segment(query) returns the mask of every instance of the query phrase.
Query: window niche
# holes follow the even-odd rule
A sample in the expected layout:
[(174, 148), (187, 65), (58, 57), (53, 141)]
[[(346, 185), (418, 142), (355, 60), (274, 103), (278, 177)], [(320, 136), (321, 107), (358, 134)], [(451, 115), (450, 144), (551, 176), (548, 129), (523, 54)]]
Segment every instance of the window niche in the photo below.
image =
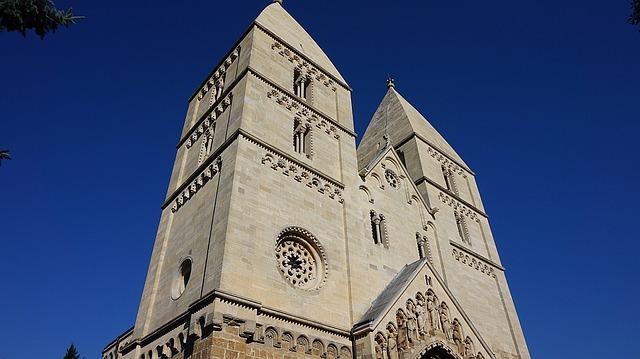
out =
[(387, 239), (386, 226), (385, 216), (383, 214), (379, 214), (375, 211), (371, 209), (370, 214), (371, 227), (372, 233), (372, 237), (374, 244), (383, 246), (387, 249), (389, 247)]
[(459, 213), (458, 212), (454, 212), (455, 219), (457, 228), (458, 234), (463, 243), (465, 243), (471, 246), (471, 242), (466, 223), (465, 218)]
[(442, 171), (446, 187), (447, 190), (457, 195), (459, 194), (457, 188), (455, 180), (454, 173), (448, 168), (444, 166), (442, 166)]
[(172, 298), (175, 300), (179, 298), (185, 291), (190, 279), (192, 270), (192, 262), (191, 258), (185, 258), (181, 263), (176, 274), (172, 288)]
[(310, 88), (311, 82), (309, 77), (305, 75), (299, 70), (295, 68), (294, 72), (293, 89), (296, 96), (307, 101), (310, 97)]
[(304, 123), (300, 118), (294, 119), (293, 142), (293, 147), (295, 152), (304, 155), (308, 158), (312, 158), (311, 145), (311, 127), (308, 123)]
[(215, 122), (207, 129), (205, 134), (203, 135), (198, 158), (198, 166), (202, 164), (206, 158), (208, 158), (212, 151), (213, 146), (213, 142), (215, 131)]

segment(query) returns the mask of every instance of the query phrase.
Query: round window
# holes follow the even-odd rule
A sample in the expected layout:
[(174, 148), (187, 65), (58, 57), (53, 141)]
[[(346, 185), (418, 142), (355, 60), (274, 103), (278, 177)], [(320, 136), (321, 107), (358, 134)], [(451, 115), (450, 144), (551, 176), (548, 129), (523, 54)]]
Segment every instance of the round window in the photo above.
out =
[(399, 180), (397, 175), (393, 171), (388, 169), (388, 170), (385, 171), (385, 178), (391, 187), (396, 188), (400, 187), (399, 186)]
[(309, 290), (319, 289), (324, 283), (326, 276), (327, 265), (325, 256), (321, 246), (314, 236), (304, 229), (296, 227), (289, 227), (280, 233), (276, 244), (275, 253), (279, 271), (289, 284), (298, 289)]
[(174, 282), (172, 289), (172, 299), (178, 299), (182, 295), (185, 290), (190, 279), (192, 267), (192, 260), (189, 258), (185, 258), (182, 262), (179, 267), (175, 277)]

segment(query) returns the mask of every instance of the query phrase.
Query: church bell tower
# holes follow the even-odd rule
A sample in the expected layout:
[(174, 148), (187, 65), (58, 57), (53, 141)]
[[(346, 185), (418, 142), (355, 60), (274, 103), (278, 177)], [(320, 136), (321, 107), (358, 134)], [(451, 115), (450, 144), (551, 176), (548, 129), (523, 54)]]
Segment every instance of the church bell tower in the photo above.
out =
[[(189, 99), (184, 124), (134, 327), (112, 341), (103, 352), (103, 359), (322, 358), (326, 359), (467, 358), (529, 358), (511, 301), (490, 313), (472, 298), (487, 296), (492, 307), (496, 295), (509, 295), (503, 275), (491, 275), (499, 265), (492, 239), (479, 242), (475, 232), (467, 231), (473, 248), (452, 238), (457, 221), (483, 210), (472, 174), (450, 146), (437, 142), (426, 148), (415, 141), (422, 136), (429, 145), (437, 132), (391, 86), (358, 149), (352, 114), (351, 88), (323, 50), (284, 8), (279, 0), (267, 6), (212, 70)], [(451, 257), (450, 251), (474, 260), (485, 259), (481, 272), (492, 280), (470, 274)], [(462, 170), (470, 181), (465, 188), (458, 179), (434, 179), (434, 167), (446, 174)], [(381, 123), (393, 124), (395, 130), (382, 132)], [(491, 322), (487, 315), (502, 315)], [(448, 206), (457, 213), (452, 220)]]

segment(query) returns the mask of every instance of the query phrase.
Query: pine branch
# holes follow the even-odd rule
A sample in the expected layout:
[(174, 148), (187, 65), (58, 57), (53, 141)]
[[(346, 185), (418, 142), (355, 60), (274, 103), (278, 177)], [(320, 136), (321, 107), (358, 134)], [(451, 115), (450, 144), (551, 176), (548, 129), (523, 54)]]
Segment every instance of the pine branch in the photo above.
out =
[(0, 31), (17, 31), (26, 36), (27, 31), (32, 29), (36, 34), (42, 38), (49, 32), (55, 32), (59, 26), (68, 26), (76, 23), (76, 21), (85, 18), (82, 16), (77, 16), (73, 14), (72, 7), (65, 11), (61, 10), (55, 8), (55, 4), (50, 0), (0, 0)]

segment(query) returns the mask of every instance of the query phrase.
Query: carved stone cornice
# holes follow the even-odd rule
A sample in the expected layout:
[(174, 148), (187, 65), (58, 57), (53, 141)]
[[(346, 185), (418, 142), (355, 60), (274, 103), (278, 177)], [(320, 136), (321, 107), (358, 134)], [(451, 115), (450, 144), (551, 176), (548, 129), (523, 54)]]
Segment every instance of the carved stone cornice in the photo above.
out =
[(456, 211), (461, 214), (478, 223), (480, 223), (480, 219), (477, 212), (475, 210), (468, 207), (462, 203), (457, 199), (450, 196), (441, 191), (438, 196), (441, 202), (450, 206)]
[(272, 32), (268, 29), (257, 23), (254, 23), (254, 25), (274, 40), (275, 40), (279, 43), (290, 52), (301, 59), (302, 61), (306, 61), (309, 65), (315, 68), (324, 75), (347, 90), (352, 91), (349, 85), (345, 83), (324, 69), (304, 54), (300, 52), (281, 38)]
[(203, 99), (210, 89), (217, 85), (221, 82), (224, 83), (224, 77), (228, 68), (239, 55), (240, 51), (240, 47), (236, 47), (225, 59), (219, 66), (209, 77), (199, 89), (197, 99), (199, 100)]
[(271, 48), (279, 54), (295, 65), (295, 67), (307, 77), (315, 80), (335, 92), (337, 90), (336, 83), (321, 70), (320, 70), (310, 62), (303, 58), (297, 53), (287, 46), (277, 40), (272, 44)]
[(181, 193), (176, 196), (174, 203), (171, 209), (172, 213), (175, 213), (204, 186), (213, 178), (213, 176), (219, 172), (222, 162), (220, 157), (217, 157), (213, 162), (204, 167), (192, 182), (183, 189)]
[[(265, 76), (253, 68), (249, 67), (248, 69), (251, 74), (272, 88), (272, 89), (267, 92), (273, 94), (269, 97), (281, 102), (277, 102), (290, 111), (300, 111), (304, 110), (308, 111), (308, 116), (314, 116), (318, 118), (322, 125), (320, 128), (324, 127), (327, 132), (337, 134), (336, 130), (341, 130), (345, 133), (355, 137), (357, 136), (355, 132), (347, 128), (310, 104), (304, 103), (297, 98), (292, 92), (271, 81)], [(274, 95), (273, 90), (277, 90)], [(284, 99), (286, 96), (287, 100)]]
[(455, 162), (444, 155), (439, 151), (427, 144), (427, 153), (441, 164), (462, 177), (466, 179), (467, 177), (466, 171)]
[(412, 134), (392, 145), (397, 149), (415, 137), (435, 150), (441, 155), (450, 161), (466, 171), (472, 175), (476, 175), (473, 171), (464, 164), (452, 158), (448, 155), (438, 149), (438, 147), (433, 144), (428, 140), (421, 135), (416, 133), (412, 133)]
[(316, 192), (338, 201), (338, 203), (344, 203), (343, 197), (344, 185), (317, 171), (280, 151), (279, 151), (247, 133), (243, 133), (241, 137), (253, 144), (263, 149), (264, 153), (260, 163), (268, 166), (286, 176), (290, 177), (297, 182), (304, 184), (309, 188), (314, 189)]
[(475, 258), (471, 255), (465, 253), (454, 248), (452, 252), (453, 257), (459, 262), (463, 264), (467, 264), (468, 266), (477, 270), (493, 278), (497, 277), (496, 276), (492, 267), (480, 260)]
[(197, 127), (194, 126), (195, 130), (192, 131), (190, 136), (186, 139), (186, 148), (190, 149), (195, 142), (199, 139), (201, 135), (205, 133), (210, 127), (214, 125), (217, 118), (220, 115), (231, 105), (232, 101), (232, 95), (230, 92), (225, 98), (218, 102), (218, 105), (213, 108), (213, 110), (209, 111), (203, 121), (201, 121)]
[[(450, 244), (454, 247), (452, 254), (454, 257), (459, 256), (455, 259), (460, 261), (465, 264), (469, 264), (469, 266), (475, 266), (475, 264), (477, 262), (481, 262), (491, 267), (497, 269), (501, 271), (505, 271), (505, 268), (501, 265), (487, 258), (460, 244), (450, 240)], [(476, 258), (476, 262), (474, 262), (472, 259), (469, 263), (469, 256)], [(489, 272), (494, 273), (492, 268)], [(455, 254), (456, 248), (458, 253)], [(463, 259), (467, 261), (463, 262)], [(475, 268), (479, 270), (481, 268)], [(495, 279), (495, 274), (493, 276)]]
[(336, 126), (332, 125), (328, 120), (318, 117), (318, 115), (314, 113), (305, 105), (294, 97), (287, 95), (287, 94), (276, 89), (271, 89), (267, 94), (267, 98), (273, 98), (275, 102), (291, 112), (295, 112), (294, 117), (319, 129), (325, 129), (322, 131), (336, 139), (340, 139), (340, 135), (337, 132)]

